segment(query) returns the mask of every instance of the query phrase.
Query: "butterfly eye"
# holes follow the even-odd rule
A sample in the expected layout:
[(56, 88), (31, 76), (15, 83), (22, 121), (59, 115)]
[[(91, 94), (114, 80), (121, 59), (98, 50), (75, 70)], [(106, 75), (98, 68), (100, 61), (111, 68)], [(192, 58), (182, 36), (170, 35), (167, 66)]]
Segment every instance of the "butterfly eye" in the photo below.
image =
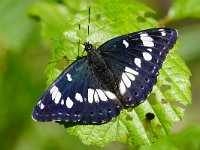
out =
[(93, 49), (93, 45), (88, 43), (83, 44), (85, 45), (85, 50), (88, 51), (92, 50)]
[(92, 49), (92, 45), (90, 43), (87, 48), (90, 50)]

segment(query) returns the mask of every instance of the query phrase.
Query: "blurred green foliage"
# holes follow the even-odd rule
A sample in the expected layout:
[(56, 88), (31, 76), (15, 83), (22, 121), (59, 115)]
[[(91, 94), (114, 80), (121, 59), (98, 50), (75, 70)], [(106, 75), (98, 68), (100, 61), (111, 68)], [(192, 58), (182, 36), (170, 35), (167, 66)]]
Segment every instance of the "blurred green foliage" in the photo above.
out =
[[(77, 55), (77, 50), (78, 40), (80, 39), (82, 44), (88, 40), (97, 47), (102, 43), (114, 37), (135, 31), (150, 28), (157, 27), (157, 21), (152, 17), (155, 13), (155, 12), (142, 4), (132, 0), (117, 0), (115, 5), (110, 0), (104, 1), (100, 0), (90, 4), (92, 9), (90, 16), (91, 16), (90, 33), (89, 37), (86, 37), (87, 33), (88, 15), (88, 7), (84, 8), (80, 12), (76, 13), (70, 10), (68, 5), (64, 3), (52, 3), (42, 2), (38, 3), (30, 9), (29, 14), (40, 20), (44, 37), (48, 37), (55, 36), (59, 39), (63, 39), (70, 42), (63, 42), (53, 45), (54, 50), (52, 56), (51, 63), (47, 66), (46, 73), (49, 79), (48, 84), (52, 83), (54, 80), (60, 73), (64, 69), (58, 69), (56, 60), (60, 60), (65, 56), (70, 60), (75, 60)], [(191, 99), (189, 88), (190, 84), (188, 80), (190, 72), (180, 58), (173, 52), (171, 52), (168, 57), (160, 73), (157, 86), (156, 85), (153, 91), (155, 95), (155, 103), (151, 105), (151, 102), (146, 101), (135, 109), (129, 110), (124, 110), (116, 120), (100, 126), (83, 125), (78, 125), (67, 129), (70, 133), (79, 137), (83, 143), (90, 145), (96, 145), (104, 147), (109, 143), (113, 141), (120, 141), (124, 143), (128, 143), (131, 147), (138, 145), (149, 144), (160, 138), (170, 134), (171, 125), (181, 119), (183, 115), (183, 108), (174, 106), (171, 103), (175, 101), (185, 105), (189, 104)], [(154, 113), (156, 117), (148, 128), (144, 125), (145, 115), (148, 111)], [(164, 91), (160, 88), (167, 85), (171, 88)], [(169, 102), (162, 104), (163, 98)], [(82, 26), (79, 31), (78, 25)], [(81, 47), (80, 51), (83, 51), (83, 47)], [(133, 118), (127, 120), (126, 117)], [(135, 5), (126, 5), (129, 3)], [(70, 41), (76, 42), (71, 44)], [(66, 67), (68, 65), (62, 65)], [(160, 126), (158, 131), (158, 126)]]
[(174, 20), (178, 20), (186, 18), (200, 18), (200, 1), (198, 0), (175, 0), (170, 9), (168, 14), (170, 18), (172, 18)]
[[(36, 123), (31, 120), (31, 113), (34, 105), (46, 86), (44, 84), (46, 80), (43, 73), (50, 57), (54, 60), (60, 59), (63, 54), (63, 50), (58, 57), (54, 55), (50, 56), (50, 50), (55, 50), (51, 47), (61, 46), (61, 50), (63, 44), (55, 41), (49, 41), (49, 38), (62, 37), (69, 18), (66, 16), (74, 14), (87, 7), (86, 1), (58, 1), (50, 0), (43, 3), (47, 6), (43, 8), (38, 5), (37, 1), (26, 0), (1, 0), (0, 5), (0, 66), (1, 70), (0, 75), (0, 115), (1, 119), (0, 130), (0, 149), (42, 149), (40, 150), (49, 149), (100, 149), (93, 146), (86, 146), (82, 144), (78, 138), (69, 135), (62, 126), (52, 123)], [(176, 12), (174, 16), (170, 14), (171, 20), (177, 20), (184, 19), (184, 22), (173, 22), (167, 26), (172, 26), (180, 31), (180, 54), (186, 61), (192, 72), (193, 76), (191, 80), (193, 87), (193, 105), (186, 112), (186, 116), (178, 127), (175, 131), (179, 130), (180, 134), (171, 136), (163, 141), (157, 141), (153, 146), (144, 147), (144, 149), (162, 149), (166, 148), (177, 149), (188, 149), (187, 142), (191, 145), (190, 149), (199, 149), (199, 140), (200, 121), (198, 117), (200, 103), (198, 102), (200, 85), (199, 78), (200, 70), (199, 72), (200, 59), (199, 52), (200, 52), (198, 39), (200, 31), (200, 24), (199, 20), (187, 20), (187, 18), (199, 18), (200, 15), (199, 10), (200, 5), (198, 1), (175, 1), (171, 9)], [(30, 17), (30, 11), (33, 11), (32, 7), (38, 7), (37, 12), (31, 13), (36, 15), (32, 17), (38, 20), (47, 18), (46, 22), (51, 25), (51, 21), (55, 21), (55, 26), (46, 26), (43, 24), (39, 24)], [(111, 143), (106, 149), (128, 149), (128, 147), (119, 143)], [(197, 126), (192, 126), (186, 131), (181, 133), (180, 130), (196, 122)], [(65, 22), (56, 16), (65, 10), (64, 14)], [(62, 8), (62, 3), (70, 7), (70, 12)], [(43, 18), (37, 18), (38, 15), (43, 16)], [(182, 5), (184, 5), (184, 9), (181, 11)], [(189, 3), (194, 3), (191, 5), (186, 5)], [(57, 12), (50, 10), (59, 10)], [(50, 20), (55, 18), (59, 20)], [(45, 32), (45, 30), (53, 32)], [(51, 42), (51, 46), (47, 43)], [(86, 29), (81, 32), (86, 32)], [(192, 5), (195, 9), (191, 8)], [(124, 19), (128, 21), (130, 19)], [(48, 35), (44, 33), (49, 33)], [(78, 36), (83, 37), (83, 35)]]
[[(6, 46), (5, 49), (7, 50), (18, 51), (22, 50), (27, 47), (36, 47), (40, 42), (40, 38), (39, 40), (38, 35), (39, 29), (35, 27), (39, 25), (38, 24), (28, 18), (27, 13), (28, 8), (34, 3), (30, 0), (25, 1), (21, 0), (16, 0), (14, 4), (12, 0), (1, 0), (0, 5), (0, 26), (1, 42), (1, 46)], [(35, 40), (35, 43), (31, 42)]]
[(143, 146), (138, 149), (142, 150), (159, 150), (163, 149), (168, 150), (198, 150), (200, 147), (200, 130), (199, 126), (193, 126), (195, 125), (191, 126), (181, 133), (177, 134), (174, 135), (161, 140), (150, 147), (146, 146)]

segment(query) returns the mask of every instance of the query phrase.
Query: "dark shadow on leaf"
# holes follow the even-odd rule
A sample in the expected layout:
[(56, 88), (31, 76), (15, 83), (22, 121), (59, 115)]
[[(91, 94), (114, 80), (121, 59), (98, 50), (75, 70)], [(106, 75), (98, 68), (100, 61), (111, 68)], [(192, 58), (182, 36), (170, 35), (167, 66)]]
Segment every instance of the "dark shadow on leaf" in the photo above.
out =
[(29, 14), (28, 15), (29, 17), (34, 20), (39, 22), (41, 19), (40, 17), (35, 15)]
[(149, 129), (151, 126), (151, 121), (146, 119), (145, 118), (142, 122), (145, 129)]
[(55, 0), (56, 2), (60, 4), (64, 4), (63, 0)]
[(155, 93), (151, 93), (148, 97), (149, 98), (147, 98), (149, 102), (151, 105), (155, 105), (156, 104), (156, 100), (155, 96), (156, 94)]
[(172, 82), (171, 78), (165, 78), (166, 81), (171, 82)]
[(154, 13), (149, 12), (145, 12), (144, 17), (145, 18), (157, 18), (158, 16)]
[(128, 109), (127, 107), (127, 112), (132, 112), (133, 111), (133, 107), (129, 107)]
[[(80, 121), (76, 122), (69, 122), (61, 121), (57, 121), (55, 122), (61, 125), (64, 125), (65, 128), (72, 127), (76, 125), (100, 125), (108, 123), (108, 122), (102, 123), (85, 123)], [(109, 122), (115, 122), (116, 120), (116, 118), (110, 121)]]
[(158, 124), (156, 127), (156, 131), (159, 132), (161, 130), (162, 126)]
[(169, 85), (162, 85), (160, 88), (161, 91), (164, 92), (171, 89), (171, 86)]
[(153, 113), (149, 112), (147, 114), (146, 112), (145, 118), (142, 122), (145, 129), (150, 129), (151, 127), (151, 119), (152, 121), (155, 117), (155, 115)]
[[(65, 69), (66, 68), (69, 63), (69, 61), (66, 56), (63, 56), (62, 59), (57, 62), (56, 67), (57, 69), (61, 70)], [(65, 68), (64, 68), (64, 67), (65, 67)]]
[(167, 100), (163, 99), (161, 99), (161, 103), (163, 104), (167, 104), (169, 102)]
[(180, 107), (181, 108), (186, 109), (186, 106), (183, 104), (182, 104), (179, 102), (175, 100), (174, 100), (170, 102), (171, 105), (176, 107)]
[(127, 122), (128, 121), (132, 121), (133, 120), (132, 116), (128, 115), (126, 117)]
[(145, 22), (146, 21), (144, 17), (138, 16), (137, 19), (138, 22)]
[(102, 14), (97, 14), (96, 16), (96, 20), (98, 20), (98, 21), (103, 19), (103, 18)]

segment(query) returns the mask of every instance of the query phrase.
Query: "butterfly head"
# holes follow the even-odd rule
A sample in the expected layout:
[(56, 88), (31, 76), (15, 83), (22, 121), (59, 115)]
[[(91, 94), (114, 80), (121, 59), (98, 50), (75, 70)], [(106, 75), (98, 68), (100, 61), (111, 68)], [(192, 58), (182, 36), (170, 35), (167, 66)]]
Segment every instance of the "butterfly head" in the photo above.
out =
[(95, 49), (92, 44), (88, 43), (90, 42), (85, 42), (87, 43), (84, 43), (85, 48), (85, 52), (86, 50), (87, 52), (95, 50)]

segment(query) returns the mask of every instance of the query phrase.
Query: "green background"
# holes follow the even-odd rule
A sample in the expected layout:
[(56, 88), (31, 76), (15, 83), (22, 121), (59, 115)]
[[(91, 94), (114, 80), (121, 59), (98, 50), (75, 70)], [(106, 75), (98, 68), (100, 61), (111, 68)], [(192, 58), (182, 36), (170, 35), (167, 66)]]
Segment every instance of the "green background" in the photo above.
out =
[[(47, 79), (44, 73), (45, 68), (51, 56), (51, 46), (48, 40), (44, 40), (40, 24), (28, 15), (29, 10), (38, 0), (33, 1), (31, 0), (1, 0), (0, 3), (0, 119), (0, 149), (11, 149), (15, 150), (28, 149), (38, 150), (49, 149), (101, 149), (95, 146), (89, 146), (83, 145), (77, 137), (71, 136), (64, 130), (63, 126), (51, 123), (34, 123), (31, 118), (32, 109), (39, 97), (46, 87), (46, 81)], [(157, 143), (150, 147), (146, 146), (135, 148), (138, 149), (158, 149), (162, 148), (181, 149), (188, 149), (187, 144), (191, 146), (192, 149), (200, 149), (200, 125), (199, 112), (200, 103), (199, 99), (200, 95), (200, 44), (199, 40), (200, 36), (200, 2), (197, 0), (186, 1), (182, 0), (173, 1), (163, 0), (150, 1), (146, 0), (140, 0), (139, 2), (143, 3), (155, 10), (157, 13), (156, 17), (160, 24), (169, 26), (178, 29), (179, 33), (179, 41), (180, 49), (176, 52), (183, 58), (190, 69), (192, 74), (191, 80), (192, 88), (192, 104), (186, 108), (185, 115), (183, 120), (173, 125), (172, 132), (172, 137), (170, 137)], [(125, 145), (117, 142), (113, 142), (103, 149), (130, 149)]]

